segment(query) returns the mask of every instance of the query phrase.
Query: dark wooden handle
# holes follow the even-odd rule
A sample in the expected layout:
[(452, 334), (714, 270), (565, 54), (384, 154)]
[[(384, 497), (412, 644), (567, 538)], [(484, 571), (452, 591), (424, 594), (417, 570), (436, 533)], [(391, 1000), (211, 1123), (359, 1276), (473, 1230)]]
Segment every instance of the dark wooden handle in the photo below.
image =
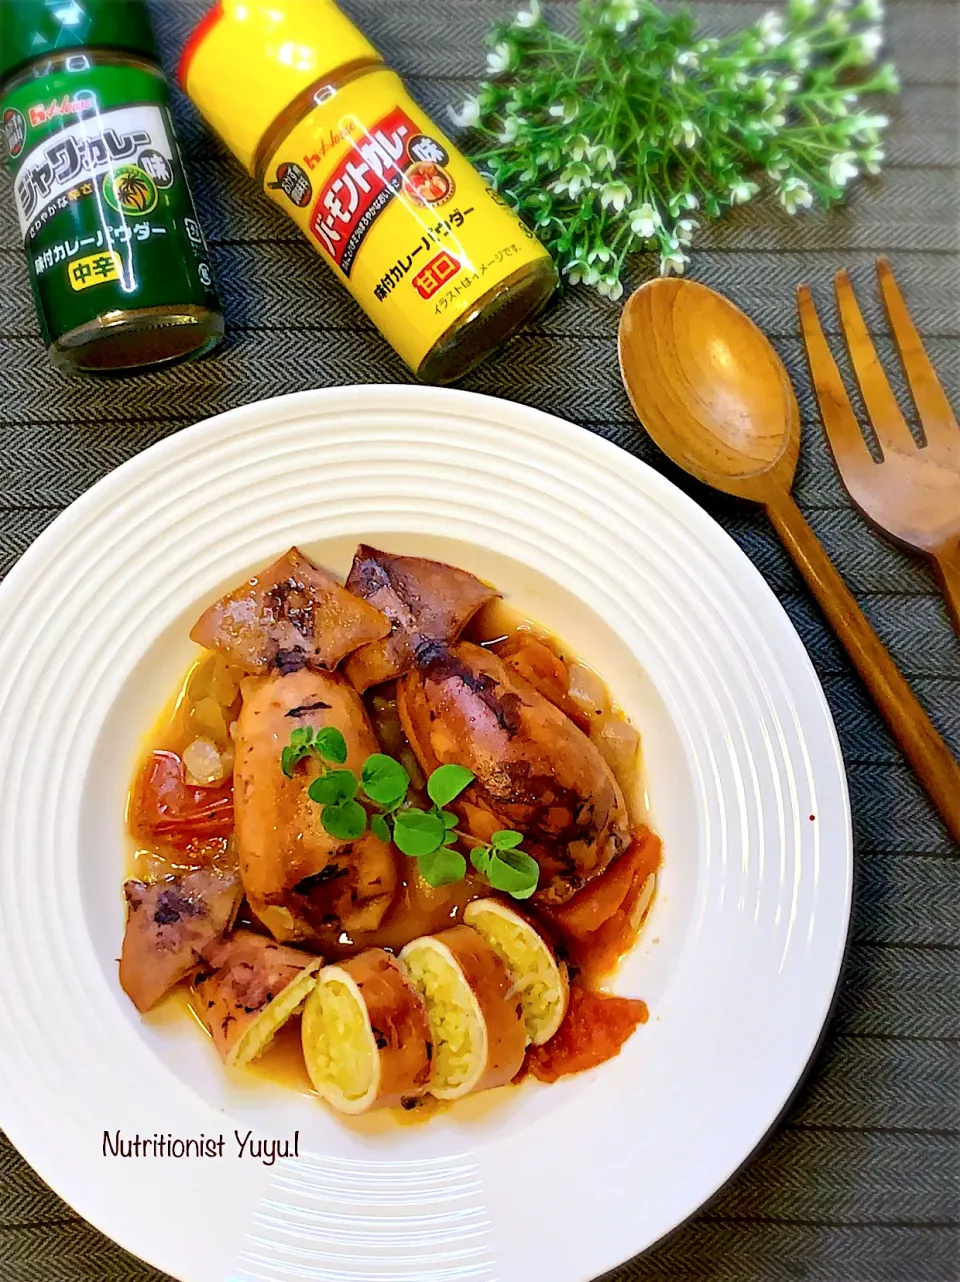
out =
[(789, 494), (785, 492), (766, 503), (768, 514), (784, 543), (899, 744), (954, 839), (960, 843), (960, 767), (871, 626), (837, 570)]
[(960, 637), (960, 542), (954, 548), (940, 552), (936, 558), (938, 574), (946, 602), (958, 637)]

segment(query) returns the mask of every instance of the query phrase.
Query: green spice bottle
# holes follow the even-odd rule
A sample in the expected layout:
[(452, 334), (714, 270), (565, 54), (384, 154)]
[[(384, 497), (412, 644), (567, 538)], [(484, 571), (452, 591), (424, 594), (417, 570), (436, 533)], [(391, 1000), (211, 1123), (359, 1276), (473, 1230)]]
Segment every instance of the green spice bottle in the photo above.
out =
[(202, 354), (222, 338), (223, 320), (207, 250), (182, 165), (169, 110), (167, 86), (158, 59), (148, 15), (142, 0), (0, 0), (0, 118), (5, 154), (43, 337), (53, 360), (62, 370), (95, 373), (122, 372)]

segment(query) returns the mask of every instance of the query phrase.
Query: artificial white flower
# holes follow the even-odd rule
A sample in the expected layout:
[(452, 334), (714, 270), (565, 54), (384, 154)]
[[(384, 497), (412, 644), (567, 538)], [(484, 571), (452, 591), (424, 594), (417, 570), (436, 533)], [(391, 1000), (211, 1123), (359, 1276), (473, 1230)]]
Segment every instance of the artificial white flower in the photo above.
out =
[(592, 174), (589, 166), (581, 162), (575, 162), (565, 167), (559, 178), (551, 185), (550, 189), (559, 194), (567, 193), (574, 201), (584, 190), (591, 188)]
[(739, 70), (733, 77), (733, 85), (738, 88), (747, 88), (751, 83), (751, 79), (747, 74)]
[(518, 11), (514, 20), (514, 25), (520, 28), (531, 28), (539, 23), (541, 16), (541, 9), (540, 0), (528, 0), (528, 7)]
[(795, 75), (791, 75), (784, 78), (781, 84), (782, 91), (787, 94), (792, 94), (798, 91), (800, 87), (800, 78)]
[(504, 121), (503, 128), (498, 136), (500, 142), (505, 144), (510, 143), (516, 140), (521, 126), (524, 122), (521, 117), (514, 115), (508, 115)]
[(579, 103), (575, 96), (567, 94), (563, 96), (561, 100), (552, 104), (549, 108), (549, 115), (560, 120), (565, 124), (572, 122), (579, 112)]
[(781, 203), (790, 215), (794, 215), (798, 210), (809, 209), (813, 204), (813, 195), (807, 184), (794, 175), (785, 179), (781, 184), (778, 192)]
[(602, 186), (599, 193), (601, 206), (605, 209), (613, 208), (619, 214), (633, 197), (629, 186), (621, 181), (611, 181)]
[(809, 41), (803, 37), (798, 37), (791, 45), (789, 53), (790, 62), (795, 69), (799, 71), (805, 70), (810, 66), (812, 55), (812, 49)]
[(582, 283), (593, 284), (599, 277), (597, 272), (586, 262), (581, 259), (574, 259), (563, 268), (564, 273), (568, 278), (570, 285), (576, 285)]
[(888, 126), (890, 122), (889, 117), (883, 114), (862, 113), (855, 118), (855, 127), (852, 132), (853, 136), (861, 138), (868, 142), (875, 143), (879, 141), (880, 132)]
[(672, 65), (669, 71), (669, 79), (673, 84), (682, 85), (686, 83), (686, 75), (676, 65)]
[(592, 145), (587, 137), (583, 133), (571, 135), (563, 144), (563, 150), (574, 160), (578, 161), (582, 160), (589, 155)]
[(632, 233), (644, 239), (650, 239), (655, 235), (662, 222), (659, 212), (651, 203), (646, 202), (631, 212), (630, 222)]
[(624, 293), (622, 281), (615, 275), (609, 275), (599, 279), (596, 284), (597, 291), (602, 295), (614, 301), (620, 299)]
[(479, 101), (473, 96), (464, 101), (459, 111), (448, 105), (447, 111), (450, 118), (458, 127), (472, 127), (479, 123), (480, 117), (480, 108)]
[(796, 21), (802, 21), (811, 16), (816, 8), (816, 0), (791, 0), (789, 7), (789, 16)]
[(661, 253), (660, 272), (661, 276), (668, 276), (672, 274), (683, 275), (686, 267), (690, 260), (680, 247), (678, 242), (672, 241), (668, 247), (668, 252)]
[(595, 169), (600, 172), (605, 171), (612, 171), (616, 168), (617, 162), (616, 154), (610, 146), (597, 145), (590, 148), (589, 157)]
[(760, 190), (759, 185), (754, 182), (745, 179), (741, 179), (730, 189), (730, 200), (732, 205), (740, 205), (748, 203)]
[(856, 38), (856, 48), (859, 65), (867, 65), (875, 60), (884, 42), (883, 30), (877, 26), (861, 32)]
[(863, 154), (862, 158), (866, 172), (873, 176), (877, 176), (881, 171), (881, 165), (885, 158), (885, 152), (883, 148), (879, 146), (872, 146)]
[(498, 74), (506, 71), (511, 67), (513, 59), (513, 49), (507, 42), (498, 42), (492, 51), (488, 52), (486, 60), (488, 70), (493, 74)]
[(696, 53), (692, 50), (685, 50), (678, 53), (676, 59), (676, 65), (682, 68), (693, 70), (699, 69), (700, 64), (699, 59)]
[(877, 92), (895, 93), (899, 91), (901, 84), (899, 75), (894, 65), (887, 63), (874, 75), (873, 84)]
[(883, 19), (884, 13), (884, 5), (883, 0), (861, 0), (860, 7), (861, 16), (868, 21), (875, 22), (879, 22)]
[(775, 11), (769, 11), (759, 22), (757, 28), (758, 36), (766, 48), (773, 48), (781, 44), (785, 37), (783, 27), (783, 18), (781, 14)]
[(689, 219), (683, 219), (676, 224), (675, 233), (675, 238), (681, 246), (688, 247), (692, 244), (693, 234), (699, 225), (695, 220)]
[(598, 264), (603, 267), (608, 263), (614, 261), (614, 254), (610, 249), (603, 245), (597, 245), (587, 254), (587, 261), (591, 264)]
[(609, 0), (605, 15), (607, 20), (617, 32), (622, 33), (630, 26), (637, 21), (640, 15), (640, 9), (637, 0)]
[(682, 143), (689, 151), (694, 148), (701, 133), (694, 123), (688, 119), (682, 119), (678, 124), (675, 130), (671, 141), (675, 147)]
[(844, 152), (836, 155), (832, 158), (829, 169), (830, 180), (833, 184), (842, 188), (858, 176), (859, 171), (854, 153), (850, 152)]
[(691, 192), (687, 192), (680, 197), (678, 203), (678, 207), (690, 210), (698, 210), (700, 207), (700, 203), (697, 197)]

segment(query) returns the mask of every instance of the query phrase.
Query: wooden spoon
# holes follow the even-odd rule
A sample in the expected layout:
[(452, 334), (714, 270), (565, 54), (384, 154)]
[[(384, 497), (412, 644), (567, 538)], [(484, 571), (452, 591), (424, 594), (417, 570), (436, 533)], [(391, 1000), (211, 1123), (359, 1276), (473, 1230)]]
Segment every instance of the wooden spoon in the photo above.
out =
[(621, 373), (635, 411), (654, 441), (679, 467), (718, 490), (762, 504), (795, 562), (954, 839), (960, 842), (960, 768), (790, 496), (801, 443), (799, 409), (786, 370), (773, 347), (753, 322), (728, 300), (704, 286), (687, 280), (661, 279), (639, 288), (626, 303), (618, 330)]

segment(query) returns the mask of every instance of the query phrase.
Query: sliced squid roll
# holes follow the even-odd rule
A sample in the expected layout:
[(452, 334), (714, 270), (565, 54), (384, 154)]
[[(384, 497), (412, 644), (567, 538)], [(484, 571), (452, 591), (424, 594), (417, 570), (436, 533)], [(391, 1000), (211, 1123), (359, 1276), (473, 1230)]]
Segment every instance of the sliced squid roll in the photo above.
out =
[(528, 1041), (539, 1046), (551, 1039), (558, 1030), (567, 1009), (569, 989), (566, 965), (558, 960), (552, 947), (528, 920), (499, 900), (489, 898), (470, 902), (464, 912), (464, 921), (479, 933), (496, 952), (509, 970), (514, 990), (522, 1005)]
[(433, 1080), (429, 1091), (438, 1098), (448, 1100), (504, 1084), (513, 1078), (523, 1062), (526, 1033), (522, 1006), (507, 968), (492, 946), (469, 926), (459, 925), (437, 934), (413, 940), (401, 952), (400, 959), (425, 1001), (434, 1045)]
[(433, 1048), (425, 1002), (396, 960), (382, 949), (370, 949), (347, 961), (324, 968), (306, 1004), (302, 1024), (303, 1051), (310, 1078), (321, 1097), (342, 1113), (355, 1115), (376, 1108), (393, 1106), (424, 1095), (430, 1082)]
[(224, 1062), (229, 1066), (243, 1066), (264, 1053), (278, 1031), (300, 1008), (314, 986), (321, 959), (275, 942), (272, 938), (247, 931), (238, 931), (206, 954), (207, 967), (194, 978), (194, 1006), (209, 1031)]

